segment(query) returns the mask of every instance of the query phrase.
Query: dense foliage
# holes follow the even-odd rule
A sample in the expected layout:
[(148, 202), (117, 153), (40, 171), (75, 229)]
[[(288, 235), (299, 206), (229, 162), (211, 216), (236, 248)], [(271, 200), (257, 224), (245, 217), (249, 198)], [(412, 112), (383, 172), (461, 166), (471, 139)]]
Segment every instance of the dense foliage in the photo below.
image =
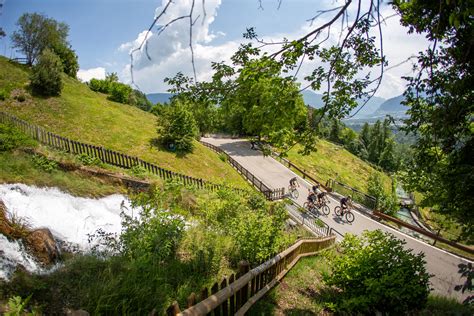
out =
[(67, 38), (70, 27), (66, 24), (47, 17), (41, 14), (35, 13), (25, 13), (17, 21), (18, 30), (14, 32), (11, 37), (14, 47), (19, 49), (26, 57), (29, 65), (33, 65), (38, 59), (44, 50), (48, 48), (58, 55), (62, 63), (64, 72), (75, 79), (79, 68), (77, 56), (68, 43)]
[(377, 202), (376, 208), (381, 211), (390, 215), (395, 215), (398, 210), (399, 206), (398, 200), (395, 189), (396, 183), (395, 179), (392, 179), (392, 192), (386, 192), (384, 188), (381, 175), (377, 171), (370, 174), (367, 187), (368, 187), (367, 194), (376, 198)]
[[(283, 229), (286, 218), (282, 204), (269, 203), (260, 195), (241, 196), (230, 190), (215, 192), (199, 191), (175, 182), (168, 182), (162, 187), (157, 187), (148, 192), (135, 195), (131, 204), (141, 209), (139, 218), (136, 209), (132, 212), (124, 209), (122, 235), (116, 236), (100, 231), (89, 237), (95, 246), (95, 255), (78, 256), (47, 275), (30, 275), (22, 270), (17, 272), (11, 283), (0, 283), (0, 297), (8, 297), (14, 294), (24, 297), (31, 295), (31, 302), (41, 305), (45, 314), (54, 313), (67, 307), (74, 309), (82, 308), (93, 314), (148, 314), (155, 308), (157, 314), (162, 314), (172, 301), (177, 299), (183, 307), (186, 297), (192, 292), (198, 293), (202, 288), (220, 280), (223, 274), (228, 275), (236, 270), (238, 261), (245, 260), (256, 263), (268, 258), (295, 241), (296, 236), (287, 234)], [(246, 222), (237, 222), (236, 218)], [(258, 247), (250, 247), (253, 243)]]
[(395, 1), (395, 9), (401, 14), (401, 23), (409, 28), (410, 33), (415, 32), (424, 34), (433, 45), (418, 56), (418, 75), (408, 78), (409, 86), (405, 94), (405, 104), (409, 106), (408, 113), (411, 117), (406, 120), (406, 130), (417, 134), (418, 138), (414, 147), (414, 162), (403, 181), (409, 188), (423, 193), (425, 198), (422, 204), (457, 219), (464, 227), (465, 236), (474, 237), (474, 220), (472, 214), (474, 183), (474, 145), (473, 114), (474, 106), (473, 75), (474, 48), (473, 43), (474, 25), (472, 17), (474, 10), (474, 2), (465, 0), (453, 1), (417, 1)]
[(34, 93), (41, 95), (48, 96), (55, 96), (60, 95), (63, 84), (61, 75), (63, 70), (63, 67), (61, 61), (58, 56), (48, 49), (45, 49), (40, 56), (38, 61), (36, 65), (34, 65), (30, 78), (31, 82), (31, 87)]
[(157, 119), (158, 129), (157, 128), (158, 136), (158, 141), (164, 148), (181, 153), (186, 153), (191, 152), (194, 147), (193, 142), (198, 135), (198, 130), (196, 122), (193, 115), (182, 102), (177, 101), (172, 103), (169, 107), (166, 107)]
[(28, 137), (24, 134), (11, 125), (5, 124), (0, 124), (0, 152), (9, 151), (19, 147), (29, 147), (34, 145), (36, 143), (32, 139)]
[(375, 231), (365, 231), (360, 238), (347, 233), (341, 244), (342, 255), (335, 257), (331, 265), (332, 272), (324, 276), (326, 284), (334, 287), (341, 292), (335, 298), (335, 307), (338, 312), (369, 314), (374, 314), (378, 312), (399, 315), (422, 309), (426, 304), (430, 290), (429, 281), (430, 275), (426, 272), (424, 254), (412, 254), (410, 250), (405, 250), (403, 246), (405, 242), (388, 233), (377, 230)]
[(292, 147), (297, 143), (303, 144), (305, 153), (314, 149), (315, 133), (309, 127), (307, 120), (307, 110), (293, 76), (282, 77), (283, 64), (278, 62), (267, 56), (260, 56), (260, 50), (249, 45), (242, 45), (232, 58), (232, 66), (221, 63), (213, 63), (214, 74), (211, 82), (201, 82), (194, 84), (193, 80), (179, 73), (173, 78), (168, 78), (164, 80), (173, 87), (170, 92), (178, 94), (175, 98), (184, 99), (193, 105), (190, 109), (196, 118), (201, 133), (212, 131), (221, 131), (232, 134), (252, 136), (267, 141), (284, 152)]
[(118, 77), (116, 73), (111, 73), (106, 75), (106, 77), (104, 80), (98, 79), (91, 79), (88, 84), (91, 90), (109, 95), (107, 99), (117, 102), (131, 105), (139, 108), (145, 111), (150, 111), (152, 107), (151, 102), (147, 99), (145, 94), (139, 90), (133, 89), (128, 85), (118, 82)]

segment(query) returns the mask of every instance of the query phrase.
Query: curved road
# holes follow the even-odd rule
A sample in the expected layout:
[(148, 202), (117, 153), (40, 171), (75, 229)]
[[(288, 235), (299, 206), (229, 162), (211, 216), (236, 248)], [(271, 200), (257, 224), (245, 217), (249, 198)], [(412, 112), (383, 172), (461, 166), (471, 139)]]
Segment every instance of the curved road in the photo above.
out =
[[(463, 294), (454, 290), (455, 286), (463, 283), (464, 279), (461, 279), (458, 273), (458, 264), (471, 262), (467, 260), (432, 246), (424, 242), (407, 235), (380, 223), (356, 211), (355, 212), (355, 220), (351, 225), (335, 216), (333, 211), (335, 206), (340, 204), (334, 197), (330, 197), (330, 206), (331, 212), (328, 216), (321, 215), (319, 218), (342, 234), (349, 233), (356, 234), (360, 234), (365, 230), (373, 230), (377, 229), (390, 232), (398, 238), (406, 241), (405, 248), (412, 249), (415, 253), (424, 252), (427, 265), (427, 270), (432, 275), (431, 282), (434, 293), (452, 297), (461, 300), (468, 296), (467, 293)], [(248, 141), (241, 139), (215, 138), (202, 138), (201, 140), (219, 147), (228, 153), (233, 158), (267, 185), (271, 189), (285, 187), (286, 191), (290, 180), (297, 175), (300, 184), (299, 193), (298, 204), (303, 205), (306, 199), (308, 191), (311, 187), (310, 183), (303, 179), (271, 157), (264, 157), (260, 151), (252, 150)]]

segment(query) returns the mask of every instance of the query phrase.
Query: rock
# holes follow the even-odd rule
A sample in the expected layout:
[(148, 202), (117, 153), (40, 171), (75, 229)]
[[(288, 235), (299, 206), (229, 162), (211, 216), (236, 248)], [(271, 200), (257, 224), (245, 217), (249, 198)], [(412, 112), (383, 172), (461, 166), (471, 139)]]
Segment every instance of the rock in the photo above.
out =
[(0, 202), (0, 233), (8, 237), (11, 236), (12, 236), (13, 230), (11, 226), (7, 217), (7, 210), (5, 205), (1, 199)]
[(26, 237), (25, 241), (29, 249), (32, 253), (41, 263), (45, 265), (49, 265), (60, 259), (60, 252), (55, 240), (52, 234), (48, 228), (43, 228), (34, 230)]

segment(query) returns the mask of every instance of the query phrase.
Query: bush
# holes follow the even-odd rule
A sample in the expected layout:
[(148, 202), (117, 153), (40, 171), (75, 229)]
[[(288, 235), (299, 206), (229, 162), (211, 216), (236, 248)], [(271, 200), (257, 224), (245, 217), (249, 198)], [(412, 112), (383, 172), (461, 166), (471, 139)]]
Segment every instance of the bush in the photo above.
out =
[(128, 104), (129, 102), (130, 96), (132, 92), (132, 88), (128, 85), (117, 82), (111, 82), (109, 92), (110, 96), (108, 98), (109, 100), (121, 103)]
[(12, 125), (0, 124), (0, 152), (7, 151), (20, 147), (30, 147), (35, 145), (35, 142), (30, 138), (18, 130)]
[(102, 165), (102, 161), (98, 158), (94, 156), (90, 156), (84, 153), (81, 154), (76, 156), (77, 160), (78, 160), (83, 164), (89, 166), (93, 165), (97, 166), (101, 166)]
[(423, 252), (415, 255), (403, 247), (405, 241), (400, 240), (389, 233), (377, 230), (375, 231), (365, 231), (360, 238), (347, 233), (341, 245), (342, 255), (335, 258), (332, 264), (332, 273), (323, 277), (327, 285), (336, 287), (341, 293), (335, 297), (334, 306), (338, 312), (342, 312), (366, 314), (373, 314), (379, 312), (397, 315), (402, 315), (409, 311), (420, 310), (425, 307), (430, 290), (429, 285), (430, 276), (426, 271)]
[(90, 89), (96, 92), (99, 92), (108, 94), (109, 92), (109, 88), (110, 84), (108, 81), (97, 79), (94, 78), (89, 81), (88, 85)]
[(182, 153), (192, 152), (194, 146), (193, 143), (194, 138), (198, 136), (198, 130), (197, 125), (192, 113), (181, 103), (176, 103), (164, 110), (162, 116), (158, 117), (158, 141), (163, 147), (169, 149), (174, 148), (177, 152)]
[(37, 168), (44, 170), (42, 171), (50, 172), (56, 169), (57, 169), (57, 164), (56, 162), (45, 157), (40, 155), (34, 155), (32, 158), (33, 162)]
[(147, 174), (147, 170), (143, 167), (140, 165), (135, 165), (130, 169), (133, 175), (137, 177), (142, 178)]
[(22, 94), (20, 95), (15, 96), (15, 100), (19, 101), (17, 102), (22, 102), (26, 101), (26, 99), (25, 95)]
[(3, 101), (7, 99), (9, 95), (8, 92), (2, 89), (1, 91), (0, 89), (0, 101)]
[(36, 93), (41, 95), (48, 96), (55, 96), (60, 95), (61, 91), (63, 85), (61, 75), (62, 75), (63, 67), (60, 59), (58, 56), (48, 49), (45, 49), (42, 53), (37, 64), (33, 67), (33, 71), (30, 77), (32, 90)]

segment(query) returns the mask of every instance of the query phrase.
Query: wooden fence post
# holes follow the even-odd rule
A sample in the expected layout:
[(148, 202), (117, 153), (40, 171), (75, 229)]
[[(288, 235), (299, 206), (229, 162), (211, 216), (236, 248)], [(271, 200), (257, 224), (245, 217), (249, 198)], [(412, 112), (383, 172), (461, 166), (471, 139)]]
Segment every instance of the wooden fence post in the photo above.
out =
[(179, 306), (178, 302), (174, 301), (168, 308), (166, 311), (167, 315), (172, 316), (174, 316), (180, 313), (181, 312)]
[[(248, 284), (246, 284), (239, 292), (238, 290), (237, 300), (238, 302), (236, 308), (237, 310), (248, 301)], [(246, 261), (240, 261), (238, 265), (239, 272), (238, 276), (240, 277), (246, 274), (249, 270), (250, 266), (248, 262)]]

